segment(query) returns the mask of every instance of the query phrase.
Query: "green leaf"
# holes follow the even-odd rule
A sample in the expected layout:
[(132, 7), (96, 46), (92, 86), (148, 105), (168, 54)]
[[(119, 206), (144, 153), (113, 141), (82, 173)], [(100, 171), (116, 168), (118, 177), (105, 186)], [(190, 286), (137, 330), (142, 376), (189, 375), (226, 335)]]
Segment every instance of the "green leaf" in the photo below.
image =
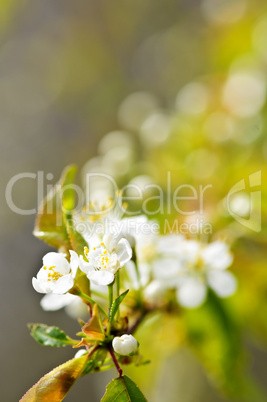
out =
[(71, 214), (68, 214), (68, 217), (66, 217), (66, 227), (70, 244), (71, 244), (71, 249), (75, 250), (79, 256), (84, 254), (84, 248), (89, 246), (88, 245), (88, 244), (81, 234), (73, 227), (72, 218)]
[(64, 217), (62, 211), (63, 197), (64, 199), (64, 208), (69, 208), (73, 206), (73, 202), (70, 201), (72, 193), (68, 189), (62, 192), (62, 187), (70, 184), (70, 180), (74, 177), (76, 170), (76, 166), (73, 165), (66, 167), (61, 176), (59, 183), (55, 185), (45, 198), (39, 207), (34, 229), (33, 234), (40, 239), (52, 246), (63, 251), (68, 251), (71, 247), (71, 246), (67, 231)]
[(64, 171), (62, 176), (61, 178), (61, 182), (62, 204), (62, 209), (65, 214), (72, 211), (75, 207), (75, 200), (76, 194), (74, 186), (75, 176), (76, 176), (77, 168), (75, 165), (69, 165)]
[(119, 307), (121, 303), (129, 291), (129, 289), (128, 289), (116, 298), (114, 302), (112, 304), (109, 313), (109, 317), (111, 322), (112, 322)]
[(74, 229), (73, 225), (72, 212), (75, 207), (76, 194), (74, 181), (77, 169), (75, 165), (70, 165), (65, 168), (59, 181), (45, 198), (39, 208), (34, 230), (34, 235), (54, 247), (63, 251), (67, 252), (71, 249), (75, 250), (81, 256), (84, 252), (84, 248), (89, 246), (81, 234)]
[(58, 402), (62, 401), (72, 386), (78, 378), (82, 375), (85, 368), (87, 364), (89, 359), (88, 355), (79, 358), (75, 358), (61, 365), (50, 372), (43, 377), (21, 398), (20, 402), (26, 402), (49, 401)]
[(59, 347), (64, 346), (77, 344), (77, 341), (72, 340), (71, 338), (66, 335), (64, 331), (60, 330), (58, 327), (54, 326), (48, 326), (44, 324), (27, 324), (30, 329), (32, 337), (39, 343), (42, 345), (47, 346)]
[(71, 247), (74, 250), (80, 255), (84, 255), (84, 247), (88, 247), (88, 244), (83, 237), (75, 228), (73, 224), (73, 220), (72, 213), (75, 207), (75, 202), (76, 196), (75, 185), (74, 183), (77, 169), (76, 166), (72, 165), (65, 171), (65, 175), (62, 179), (61, 192), (62, 190), (62, 211), (67, 233)]
[(122, 377), (114, 379), (107, 385), (106, 391), (101, 401), (104, 402), (143, 402), (147, 401), (146, 399), (135, 383), (127, 376), (122, 376)]

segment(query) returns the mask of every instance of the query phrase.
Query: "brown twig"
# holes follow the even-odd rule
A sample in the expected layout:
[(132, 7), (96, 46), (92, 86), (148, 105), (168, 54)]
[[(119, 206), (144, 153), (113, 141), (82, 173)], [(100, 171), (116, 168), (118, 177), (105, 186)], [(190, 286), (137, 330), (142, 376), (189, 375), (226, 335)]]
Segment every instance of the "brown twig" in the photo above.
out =
[(111, 345), (109, 348), (109, 352), (111, 356), (115, 366), (119, 374), (119, 377), (121, 377), (123, 373), (121, 368), (120, 367), (115, 355), (113, 350)]

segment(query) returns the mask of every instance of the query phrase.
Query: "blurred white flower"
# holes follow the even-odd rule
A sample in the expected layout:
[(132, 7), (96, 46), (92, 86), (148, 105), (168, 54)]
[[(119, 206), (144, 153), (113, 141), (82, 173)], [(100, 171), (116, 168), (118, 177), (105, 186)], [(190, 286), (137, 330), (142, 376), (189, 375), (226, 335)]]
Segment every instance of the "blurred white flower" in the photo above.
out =
[(103, 240), (100, 244), (85, 252), (85, 254), (88, 260), (88, 263), (81, 260), (80, 269), (87, 274), (89, 280), (98, 285), (110, 285), (114, 280), (116, 272), (130, 260), (132, 256), (132, 249), (128, 241), (124, 238), (122, 238), (122, 234), (112, 235), (114, 234), (105, 234)]
[(199, 278), (195, 277), (190, 277), (190, 276), (185, 280), (183, 281), (181, 286), (177, 288), (177, 301), (183, 306), (189, 308), (194, 308), (200, 306), (203, 302), (205, 300), (207, 291), (205, 283), (200, 280)]
[(79, 260), (78, 256), (75, 251), (70, 250), (71, 259), (69, 263), (65, 257), (65, 255), (61, 253), (51, 252), (46, 254), (43, 258), (43, 265), (37, 274), (37, 277), (32, 278), (32, 284), (35, 290), (40, 293), (52, 293), (61, 295), (69, 291), (73, 287), (74, 283), (74, 279), (78, 266)]
[(166, 288), (163, 286), (161, 281), (157, 280), (154, 280), (148, 284), (149, 285), (145, 287), (143, 292), (144, 298), (148, 303), (157, 303), (163, 299), (166, 293)]
[(266, 100), (266, 80), (264, 75), (259, 71), (239, 71), (229, 75), (223, 90), (223, 104), (234, 116), (242, 118), (251, 117), (260, 112)]
[(205, 301), (208, 285), (220, 297), (226, 297), (230, 296), (236, 291), (237, 285), (236, 279), (232, 273), (224, 271), (232, 264), (233, 258), (228, 247), (223, 241), (216, 241), (206, 246), (202, 246), (200, 242), (192, 241), (185, 241), (180, 250), (180, 257), (183, 268), (180, 271), (180, 276), (177, 288), (177, 299), (180, 304), (185, 307), (192, 308), (200, 306)]
[(115, 352), (119, 354), (124, 356), (136, 353), (138, 349), (138, 344), (137, 340), (131, 335), (125, 334), (120, 337), (115, 337), (112, 342), (112, 345)]
[(201, 83), (197, 82), (191, 82), (182, 88), (179, 92), (176, 99), (176, 106), (177, 110), (183, 113), (191, 115), (198, 115), (204, 113), (207, 109), (210, 98), (210, 95), (207, 86)]
[[(77, 319), (78, 317), (87, 318), (88, 310), (86, 306), (80, 298), (80, 297), (68, 293), (60, 295), (51, 293), (46, 295), (41, 299), (40, 304), (44, 311), (56, 311), (64, 308), (66, 313), (73, 319)], [(94, 300), (105, 309), (107, 306), (107, 300), (108, 294), (106, 286), (98, 286), (91, 282), (90, 287), (91, 292)]]
[(47, 294), (42, 298), (40, 303), (43, 310), (46, 311), (56, 311), (67, 306), (72, 303), (76, 302), (79, 298), (79, 297), (68, 293), (66, 294), (56, 294), (50, 293), (48, 294)]

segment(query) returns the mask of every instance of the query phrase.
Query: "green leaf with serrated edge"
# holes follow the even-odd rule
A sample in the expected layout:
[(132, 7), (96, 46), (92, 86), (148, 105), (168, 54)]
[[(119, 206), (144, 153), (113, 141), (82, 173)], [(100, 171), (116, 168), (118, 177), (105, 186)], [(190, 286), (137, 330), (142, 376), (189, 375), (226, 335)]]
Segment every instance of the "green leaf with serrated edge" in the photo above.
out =
[(55, 326), (48, 326), (44, 324), (28, 324), (28, 328), (29, 327), (31, 332), (31, 336), (39, 343), (42, 345), (46, 346), (59, 347), (76, 344), (79, 341), (75, 341), (66, 335), (64, 331)]
[(69, 202), (69, 193), (67, 190), (62, 192), (62, 186), (69, 185), (75, 174), (77, 168), (73, 165), (72, 165), (65, 168), (58, 183), (56, 184), (44, 199), (39, 208), (34, 230), (33, 234), (40, 239), (52, 246), (63, 251), (68, 251), (71, 247), (65, 223), (65, 219), (62, 212), (63, 195), (65, 200), (65, 208), (74, 205)]
[(49, 401), (58, 402), (62, 401), (72, 386), (78, 378), (82, 375), (90, 357), (87, 355), (79, 358), (75, 358), (59, 366), (47, 374), (43, 377), (21, 398), (20, 402), (26, 402)]
[(111, 322), (112, 322), (119, 307), (121, 303), (129, 291), (129, 289), (128, 289), (115, 299), (115, 301), (113, 302), (109, 311), (109, 317)]
[(134, 382), (128, 377), (124, 375), (124, 376), (114, 379), (107, 385), (106, 391), (101, 401), (102, 402), (143, 402), (147, 401), (143, 394)]

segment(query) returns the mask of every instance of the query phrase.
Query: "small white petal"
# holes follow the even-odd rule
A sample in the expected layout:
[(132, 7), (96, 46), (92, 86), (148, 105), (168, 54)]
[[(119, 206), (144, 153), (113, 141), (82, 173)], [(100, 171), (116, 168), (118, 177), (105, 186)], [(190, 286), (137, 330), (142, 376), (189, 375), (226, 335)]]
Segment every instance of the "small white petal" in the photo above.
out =
[(163, 283), (170, 288), (174, 288), (176, 285), (179, 273), (181, 271), (181, 267), (180, 262), (177, 258), (162, 258), (155, 260), (152, 264), (152, 268), (154, 275), (155, 279), (165, 282)]
[(51, 293), (47, 294), (42, 298), (40, 303), (43, 310), (48, 311), (56, 311), (74, 302), (77, 298), (78, 297), (68, 293), (60, 295)]
[(74, 284), (74, 280), (71, 274), (69, 274), (61, 277), (55, 282), (54, 286), (53, 293), (58, 294), (63, 294), (67, 292), (72, 288)]
[(35, 290), (39, 293), (46, 293), (43, 289), (43, 287), (42, 287), (40, 282), (34, 277), (32, 279), (32, 284)]
[(218, 296), (222, 298), (231, 296), (232, 295), (236, 292), (237, 286), (237, 281), (234, 275), (231, 273), (227, 271), (218, 271), (212, 270), (208, 272), (208, 282), (210, 286), (218, 295)]
[(114, 274), (108, 271), (98, 270), (100, 271), (97, 271), (89, 272), (87, 276), (88, 276), (88, 279), (97, 285), (107, 285), (111, 284), (114, 280)]
[(180, 288), (177, 289), (177, 299), (180, 304), (185, 307), (190, 308), (195, 308), (201, 305), (204, 301), (206, 297), (206, 292), (207, 292), (205, 284), (201, 282), (201, 281), (194, 278), (189, 278), (182, 284)]
[(132, 249), (129, 242), (126, 239), (122, 238), (119, 242), (117, 247), (115, 251), (116, 254), (120, 263), (120, 267), (123, 267), (132, 257)]
[(115, 234), (109, 233), (104, 235), (103, 240), (105, 246), (110, 253), (114, 251), (117, 247), (120, 240), (122, 239), (123, 235), (120, 231), (119, 233)]
[(63, 275), (65, 275), (69, 273), (70, 271), (70, 266), (64, 255), (65, 254), (54, 252), (48, 252), (43, 258), (43, 265), (48, 267), (55, 266), (56, 266), (56, 271)]
[(204, 248), (201, 253), (202, 258), (206, 265), (208, 265), (213, 268), (223, 270), (227, 268), (232, 264), (233, 258), (230, 252), (229, 253), (229, 248), (227, 244), (221, 241), (215, 241)]
[(199, 242), (194, 240), (187, 240), (183, 241), (180, 241), (178, 247), (177, 245), (177, 250), (180, 259), (182, 263), (189, 263), (193, 264), (196, 263), (198, 258), (201, 246)]
[(93, 265), (88, 262), (85, 261), (81, 255), (79, 258), (79, 266), (80, 270), (86, 274), (89, 274), (87, 273), (94, 270), (94, 269)]
[(76, 274), (79, 264), (80, 260), (77, 253), (75, 251), (71, 250), (69, 250), (70, 256), (71, 256), (70, 263), (71, 271), (72, 269), (72, 275), (74, 279), (76, 275)]

